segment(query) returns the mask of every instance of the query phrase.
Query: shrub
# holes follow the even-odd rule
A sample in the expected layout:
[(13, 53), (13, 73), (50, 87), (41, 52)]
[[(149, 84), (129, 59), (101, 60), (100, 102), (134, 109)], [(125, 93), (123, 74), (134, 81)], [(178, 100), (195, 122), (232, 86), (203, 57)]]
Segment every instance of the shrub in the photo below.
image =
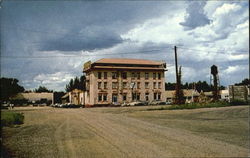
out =
[(8, 112), (2, 112), (1, 121), (1, 127), (6, 126), (11, 126), (16, 125), (23, 124), (24, 120), (24, 115), (22, 113)]
[(229, 103), (232, 105), (249, 105), (250, 102), (248, 101), (241, 100), (237, 99), (233, 100)]

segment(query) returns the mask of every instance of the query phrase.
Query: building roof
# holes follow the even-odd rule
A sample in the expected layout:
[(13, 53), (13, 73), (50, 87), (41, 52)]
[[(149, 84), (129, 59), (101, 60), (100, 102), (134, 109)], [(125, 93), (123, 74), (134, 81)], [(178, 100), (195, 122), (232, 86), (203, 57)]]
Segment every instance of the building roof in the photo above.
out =
[(129, 67), (115, 66), (95, 66), (95, 68), (102, 69), (125, 69), (140, 70), (162, 70), (165, 68), (161, 68), (149, 67)]
[(145, 65), (159, 65), (164, 64), (164, 62), (156, 61), (141, 59), (136, 59), (120, 58), (105, 58), (101, 59), (93, 63), (102, 63), (117, 64), (130, 64)]

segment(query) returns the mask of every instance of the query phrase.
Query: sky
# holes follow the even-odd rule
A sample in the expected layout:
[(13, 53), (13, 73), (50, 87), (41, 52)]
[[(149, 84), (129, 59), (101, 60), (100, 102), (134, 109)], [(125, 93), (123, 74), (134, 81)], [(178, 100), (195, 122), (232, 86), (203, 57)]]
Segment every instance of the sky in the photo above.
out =
[(249, 76), (249, 2), (244, 0), (238, 1), (117, 1), (113, 0), (109, 1), (2, 1), (1, 6), (1, 77), (17, 78), (20, 84), (27, 90), (31, 90), (41, 86), (45, 86), (50, 89), (58, 91), (65, 90), (65, 86), (71, 78), (82, 75), (83, 64), (89, 60), (93, 62), (102, 58), (133, 58), (166, 61), (168, 70), (164, 73), (166, 82), (175, 82), (174, 47), (177, 45), (178, 63), (182, 68), (182, 82), (210, 81), (210, 68), (213, 64), (218, 66), (220, 84), (226, 86), (242, 81)]

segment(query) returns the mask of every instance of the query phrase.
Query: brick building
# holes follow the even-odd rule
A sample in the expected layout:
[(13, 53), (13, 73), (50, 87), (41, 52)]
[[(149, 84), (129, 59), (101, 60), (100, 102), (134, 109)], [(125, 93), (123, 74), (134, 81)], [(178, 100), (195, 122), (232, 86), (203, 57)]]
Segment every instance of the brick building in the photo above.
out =
[(145, 101), (149, 102), (156, 101), (165, 101), (165, 84), (164, 71), (166, 71), (166, 63), (158, 61), (145, 60), (139, 59), (134, 59), (104, 58), (92, 63), (90, 61), (85, 63), (84, 66), (83, 72), (86, 73), (86, 81), (85, 104), (87, 106), (101, 105), (118, 104), (127, 103), (135, 101)]

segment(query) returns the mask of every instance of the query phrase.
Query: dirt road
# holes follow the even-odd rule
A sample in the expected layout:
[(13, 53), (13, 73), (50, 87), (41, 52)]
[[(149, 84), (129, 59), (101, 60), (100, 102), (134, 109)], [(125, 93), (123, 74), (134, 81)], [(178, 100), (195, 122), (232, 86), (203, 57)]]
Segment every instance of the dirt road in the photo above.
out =
[(196, 135), (190, 131), (170, 128), (166, 124), (165, 126), (137, 119), (129, 116), (123, 113), (119, 114), (108, 113), (94, 109), (64, 109), (42, 108), (38, 110), (29, 110), (23, 111), (25, 115), (25, 124), (17, 128), (5, 128), (3, 133), (4, 135), (3, 143), (9, 152), (7, 153), (14, 157), (71, 157), (75, 158), (82, 157), (132, 157), (153, 157), (157, 158), (166, 157), (244, 157), (248, 156), (248, 149), (234, 144), (230, 144), (225, 142)]

